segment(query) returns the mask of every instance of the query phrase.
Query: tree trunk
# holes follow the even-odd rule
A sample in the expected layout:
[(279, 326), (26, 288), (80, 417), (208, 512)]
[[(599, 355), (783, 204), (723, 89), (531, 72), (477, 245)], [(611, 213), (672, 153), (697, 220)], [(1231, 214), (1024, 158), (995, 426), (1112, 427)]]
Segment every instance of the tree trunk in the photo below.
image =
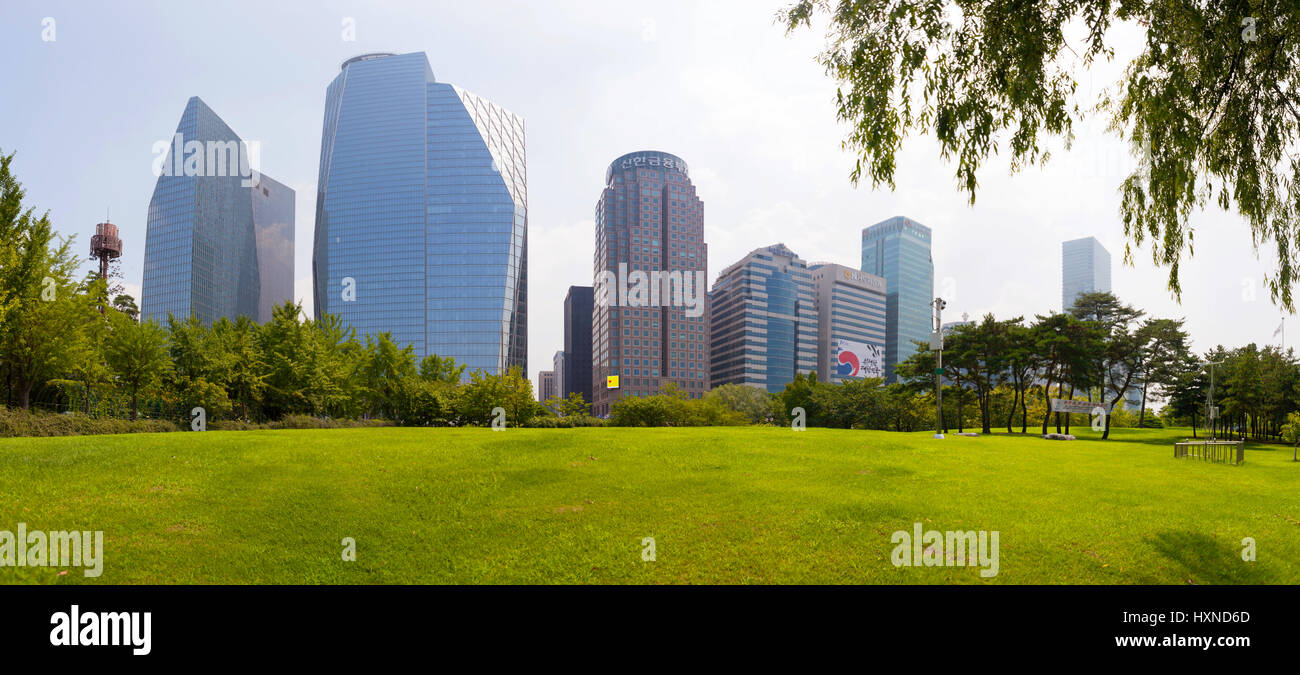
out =
[(1141, 393), (1141, 403), (1139, 419), (1139, 428), (1143, 428), (1145, 416), (1147, 397), (1147, 382), (1144, 380)]
[[(1064, 433), (1069, 435), (1070, 431), (1071, 415), (1067, 412), (1064, 416), (1065, 420), (1065, 424)], [(1069, 390), (1068, 398), (1072, 400), (1074, 395), (1074, 386), (1075, 385), (1071, 384)]]

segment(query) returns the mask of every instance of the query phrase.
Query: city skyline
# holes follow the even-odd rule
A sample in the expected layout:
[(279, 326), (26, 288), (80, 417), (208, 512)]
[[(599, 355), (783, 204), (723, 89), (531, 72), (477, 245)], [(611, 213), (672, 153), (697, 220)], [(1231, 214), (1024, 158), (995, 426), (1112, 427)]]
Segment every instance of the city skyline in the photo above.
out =
[[(298, 197), (296, 296), (311, 314), (310, 250), (324, 85), (346, 58), (370, 51), (426, 51), (442, 71), (529, 119), (533, 172), (531, 304), (556, 308), (569, 284), (585, 284), (591, 227), (590, 192), (608, 158), (629, 147), (665, 147), (689, 157), (712, 214), (705, 240), (722, 260), (734, 260), (765, 241), (793, 241), (790, 232), (806, 233), (797, 248), (807, 259), (856, 264), (849, 244), (863, 226), (894, 214), (909, 213), (935, 230), (935, 293), (950, 298), (949, 314), (1031, 315), (1059, 309), (1058, 263), (1054, 248), (1062, 240), (1093, 234), (1121, 259), (1125, 250), (1115, 188), (1128, 155), (1123, 142), (1083, 126), (1071, 150), (1057, 149), (1049, 166), (1008, 177), (1002, 160), (982, 171), (979, 203), (969, 207), (951, 180), (952, 167), (937, 161), (929, 139), (914, 139), (902, 150), (896, 191), (848, 185), (851, 158), (838, 147), (844, 131), (834, 122), (833, 87), (812, 59), (822, 44), (816, 34), (787, 36), (769, 20), (781, 3), (735, 9), (670, 2), (650, 9), (614, 7), (596, 17), (562, 4), (553, 9), (408, 5), (369, 10), (325, 4), (303, 33), (285, 36), (294, 12), (238, 4), (220, 8), (122, 7), (112, 11), (126, 33), (161, 41), (111, 39), (87, 29), (111, 12), (65, 5), (21, 2), (11, 5), (15, 19), (0, 26), (0, 52), (31, 67), (15, 73), (16, 82), (37, 88), (56, 78), (71, 85), (47, 92), (45, 106), (0, 105), (0, 127), (13, 131), (0, 147), (14, 151), (33, 203), (49, 209), (58, 231), (88, 239), (88, 227), (110, 207), (128, 245), (121, 263), (128, 291), (140, 301), (151, 144), (175, 124), (175, 102), (199, 90), (244, 137), (262, 141), (265, 162)], [(1134, 248), (1135, 268), (1116, 264), (1112, 277), (1124, 300), (1167, 316), (1186, 316), (1197, 350), (1245, 341), (1268, 343), (1279, 319), (1262, 281), (1272, 257), (1266, 249), (1257, 261), (1241, 220), (1211, 208), (1197, 218), (1197, 256), (1184, 263), (1185, 302), (1176, 305), (1164, 289), (1165, 272), (1149, 265), (1149, 248)], [(277, 68), (189, 71), (183, 63), (220, 46), (238, 31), (271, 45), (261, 63), (278, 62)], [(532, 318), (529, 360), (541, 366), (560, 343), (562, 322), (554, 310)], [(445, 26), (490, 24), (538, 57), (524, 61)], [(151, 85), (131, 94), (133, 115), (80, 105), (81, 100), (117, 101), (128, 84), (114, 74), (132, 67)], [(674, 105), (628, 109), (626, 102), (654, 87)], [(583, 48), (542, 48), (544, 34), (585, 36)], [(40, 41), (41, 18), (60, 18), (57, 43)], [(357, 40), (340, 39), (341, 20), (354, 18)], [(604, 87), (589, 86), (610, 67), (623, 73)], [(175, 62), (145, 59), (161, 46), (177, 54)], [(175, 38), (196, 22), (212, 27), (205, 35)], [(1118, 65), (1101, 63), (1093, 80), (1105, 83)], [(595, 50), (615, 60), (599, 67), (582, 58)], [(56, 169), (74, 158), (82, 163), (74, 176)], [(84, 154), (85, 137), (93, 137), (104, 151)], [(1014, 270), (995, 264), (1000, 255), (1018, 257)], [(763, 83), (772, 79), (786, 83), (777, 93)], [(627, 45), (653, 45), (653, 49), (618, 49)]]

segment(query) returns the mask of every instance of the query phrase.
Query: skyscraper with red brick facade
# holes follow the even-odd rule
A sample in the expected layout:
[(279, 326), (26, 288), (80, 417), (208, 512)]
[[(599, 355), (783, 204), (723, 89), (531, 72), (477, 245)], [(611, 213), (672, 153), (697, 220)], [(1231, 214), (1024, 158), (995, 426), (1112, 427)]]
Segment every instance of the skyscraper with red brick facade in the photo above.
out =
[(614, 401), (623, 396), (649, 396), (671, 383), (691, 398), (701, 398), (709, 389), (708, 369), (707, 250), (703, 236), (703, 205), (690, 178), (688, 164), (674, 155), (655, 151), (641, 151), (618, 157), (607, 170), (606, 184), (596, 207), (592, 340), (593, 414), (607, 416)]

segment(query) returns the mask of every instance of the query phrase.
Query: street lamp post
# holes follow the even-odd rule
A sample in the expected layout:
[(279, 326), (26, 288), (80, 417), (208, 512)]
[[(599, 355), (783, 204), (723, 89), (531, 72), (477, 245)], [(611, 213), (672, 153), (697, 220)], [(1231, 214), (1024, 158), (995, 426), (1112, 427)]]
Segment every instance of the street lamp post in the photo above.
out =
[(943, 365), (942, 355), (943, 343), (941, 312), (946, 306), (946, 302), (941, 298), (936, 297), (933, 302), (934, 312), (934, 330), (931, 335), (930, 346), (936, 355), (935, 383), (936, 389), (936, 430), (933, 438), (938, 439), (943, 439), (942, 402), (942, 387)]

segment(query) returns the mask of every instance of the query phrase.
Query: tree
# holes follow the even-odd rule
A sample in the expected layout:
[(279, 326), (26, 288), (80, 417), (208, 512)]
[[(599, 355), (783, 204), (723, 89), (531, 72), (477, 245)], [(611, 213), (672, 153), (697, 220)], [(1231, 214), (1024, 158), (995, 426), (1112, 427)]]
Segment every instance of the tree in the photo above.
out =
[(706, 398), (716, 400), (729, 409), (742, 414), (750, 423), (759, 424), (766, 422), (771, 414), (771, 405), (770, 398), (766, 391), (749, 385), (725, 384), (715, 388), (707, 394)]
[(166, 332), (153, 321), (137, 322), (122, 313), (113, 312), (109, 314), (110, 330), (105, 343), (105, 356), (118, 382), (129, 390), (131, 398), (131, 418), (134, 422), (138, 417), (138, 402), (140, 393), (159, 385), (163, 375), (169, 368)]
[[(1300, 5), (1291, 0), (1153, 2), (1094, 0), (800, 0), (787, 9), (779, 19), (790, 32), (824, 14), (830, 19), (828, 46), (818, 59), (840, 84), (837, 99), (838, 117), (851, 127), (844, 145), (860, 155), (850, 177), (894, 186), (897, 153), (908, 134), (934, 135), (942, 159), (956, 158), (956, 182), (974, 203), (980, 166), (1001, 148), (1009, 149), (1012, 172), (1049, 160), (1047, 141), (1057, 136), (1069, 144), (1074, 126), (1090, 114), (1106, 115), (1111, 131), (1127, 140), (1140, 163), (1122, 183), (1120, 213), (1129, 242), (1139, 246), (1151, 238), (1153, 263), (1169, 268), (1169, 291), (1180, 297), (1179, 269), (1184, 249), (1191, 251), (1190, 217), (1212, 199), (1225, 211), (1234, 207), (1250, 227), (1253, 243), (1275, 243), (1279, 261), (1268, 282), (1274, 300), (1292, 311), (1300, 220), (1300, 74)], [(1128, 64), (1115, 88), (1104, 90), (1094, 105), (1078, 100), (1078, 79), (1100, 57), (1110, 59), (1118, 23), (1145, 30), (1144, 50)]]
[(1154, 386), (1157, 393), (1166, 398), (1174, 385), (1189, 355), (1188, 336), (1183, 328), (1184, 319), (1149, 319), (1140, 328), (1138, 334), (1142, 358), (1141, 373), (1141, 408), (1139, 416), (1139, 427), (1144, 426), (1149, 389)]
[(123, 293), (117, 295), (113, 298), (112, 307), (136, 320), (139, 320), (139, 309), (133, 297), (128, 294)]

